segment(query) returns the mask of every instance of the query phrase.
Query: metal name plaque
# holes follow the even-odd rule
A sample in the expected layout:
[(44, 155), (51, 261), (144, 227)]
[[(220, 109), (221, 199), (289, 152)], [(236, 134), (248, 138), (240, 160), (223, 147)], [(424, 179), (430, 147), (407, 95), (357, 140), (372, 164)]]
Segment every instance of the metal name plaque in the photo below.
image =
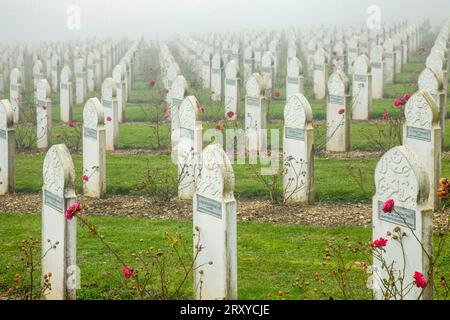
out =
[(245, 59), (244, 62), (246, 64), (253, 64), (253, 60), (251, 59)]
[(298, 84), (299, 80), (298, 82), (298, 78), (294, 77), (288, 77), (287, 82), (290, 84)]
[(292, 139), (300, 141), (305, 141), (305, 131), (301, 129), (295, 128), (286, 127), (285, 130), (285, 138), (288, 139)]
[(246, 101), (247, 103), (247, 105), (252, 106), (258, 106), (259, 108), (260, 104), (260, 100), (259, 98), (251, 97), (247, 97)]
[(178, 107), (182, 104), (183, 100), (175, 98), (172, 98), (172, 106), (177, 107)]
[(378, 204), (378, 218), (383, 221), (387, 222), (406, 227), (410, 227), (414, 231), (416, 228), (416, 211), (400, 207), (395, 207), (391, 213), (384, 213), (382, 209), (383, 202), (379, 201)]
[(222, 203), (202, 196), (201, 195), (197, 195), (197, 211), (200, 212), (207, 214), (219, 219), (222, 219)]
[(371, 64), (372, 68), (377, 69), (381, 69), (382, 65), (382, 63), (373, 63)]
[(391, 53), (385, 53), (385, 57), (388, 58), (393, 58), (393, 54)]
[(330, 104), (344, 105), (344, 97), (342, 96), (331, 95), (329, 96), (330, 102)]
[(68, 90), (69, 88), (70, 87), (66, 84), (62, 83), (61, 83), (60, 87), (61, 85), (61, 90)]
[(183, 138), (187, 138), (191, 140), (194, 140), (194, 130), (181, 127), (180, 130), (180, 137)]
[(408, 126), (407, 129), (407, 137), (413, 139), (429, 142), (431, 142), (431, 132), (432, 131), (421, 128), (411, 127)]
[(84, 136), (87, 138), (94, 139), (92, 140), (97, 140), (97, 130), (90, 128), (88, 128), (84, 127)]
[(325, 66), (321, 65), (314, 64), (314, 70), (317, 71), (324, 71), (324, 67)]
[(366, 82), (367, 80), (367, 76), (365, 75), (356, 75), (358, 74), (354, 75), (354, 80), (358, 82)]
[(0, 129), (0, 139), (2, 139), (6, 140), (6, 131), (2, 129)]
[(261, 70), (262, 73), (270, 73), (272, 72), (272, 68), (268, 67), (262, 67)]
[(221, 74), (221, 69), (212, 69), (212, 73), (215, 74)]
[(103, 100), (103, 106), (106, 108), (112, 108), (112, 101), (110, 100)]
[(64, 213), (64, 199), (59, 196), (54, 194), (49, 191), (46, 190), (44, 191), (45, 195), (45, 205), (46, 205), (54, 209), (60, 213)]
[(226, 79), (226, 83), (227, 85), (236, 86), (236, 80), (232, 79)]

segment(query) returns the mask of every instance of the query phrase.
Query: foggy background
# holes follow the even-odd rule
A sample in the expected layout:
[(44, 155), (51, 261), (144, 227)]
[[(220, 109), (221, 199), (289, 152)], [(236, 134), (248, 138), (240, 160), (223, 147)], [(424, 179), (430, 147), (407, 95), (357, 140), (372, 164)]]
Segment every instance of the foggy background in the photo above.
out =
[[(127, 36), (135, 38), (141, 35), (149, 37), (157, 36), (164, 37), (180, 32), (234, 31), (245, 29), (252, 29), (314, 26), (320, 24), (342, 24), (365, 23), (368, 17), (367, 8), (371, 5), (378, 5), (381, 9), (381, 21), (392, 22), (406, 19), (411, 23), (421, 23), (423, 18), (429, 18), (434, 27), (439, 26), (450, 14), (450, 0), (331, 0), (159, 0), (0, 0), (0, 6), (3, 19), (0, 20), (0, 42), (58, 40), (84, 38), (91, 36), (111, 36), (116, 37)], [(68, 16), (67, 9), (72, 5), (80, 6), (80, 30), (70, 30), (67, 26)]]

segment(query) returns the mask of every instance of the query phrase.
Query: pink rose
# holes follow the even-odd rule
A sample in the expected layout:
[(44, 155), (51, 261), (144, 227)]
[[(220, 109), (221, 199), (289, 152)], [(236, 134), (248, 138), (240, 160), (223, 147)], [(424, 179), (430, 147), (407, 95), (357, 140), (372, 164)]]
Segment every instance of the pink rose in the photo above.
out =
[(381, 238), (378, 239), (372, 242), (371, 246), (377, 248), (381, 247), (385, 247), (387, 245), (388, 241), (387, 239), (381, 237)]
[(424, 277), (422, 273), (418, 272), (415, 272), (414, 277), (413, 275), (414, 281), (415, 283), (418, 288), (425, 288), (427, 285), (427, 281)]
[(82, 179), (84, 182), (88, 182), (89, 181), (89, 177), (86, 175), (85, 174), (82, 178)]
[(394, 208), (395, 204), (395, 203), (393, 199), (389, 199), (383, 204), (382, 209), (382, 211), (385, 213), (391, 213)]
[(125, 266), (122, 268), (122, 272), (124, 276), (126, 279), (130, 279), (134, 273), (133, 269), (127, 266)]

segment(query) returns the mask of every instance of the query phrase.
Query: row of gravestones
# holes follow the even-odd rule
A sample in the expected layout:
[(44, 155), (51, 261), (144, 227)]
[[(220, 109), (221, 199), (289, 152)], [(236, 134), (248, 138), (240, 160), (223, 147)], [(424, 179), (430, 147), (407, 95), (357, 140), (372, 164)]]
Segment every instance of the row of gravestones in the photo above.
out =
[[(373, 199), (373, 241), (381, 237), (389, 239), (385, 248), (384, 261), (374, 255), (373, 284), (375, 298), (380, 299), (390, 295), (386, 280), (393, 275), (400, 275), (394, 283), (397, 291), (401, 294), (403, 299), (433, 299), (433, 287), (429, 284), (423, 289), (411, 284), (413, 273), (419, 272), (426, 277), (433, 277), (431, 269), (433, 246), (433, 212), (440, 208), (441, 203), (437, 195), (438, 181), (441, 174), (441, 153), (445, 124), (442, 114), (446, 112), (442, 106), (446, 98), (446, 90), (448, 66), (447, 59), (450, 35), (450, 19), (444, 23), (426, 63), (426, 68), (420, 75), (418, 81), (419, 91), (410, 98), (405, 107), (405, 120), (403, 136), (403, 145), (392, 149), (382, 157), (375, 170), (376, 193)], [(383, 204), (387, 201), (393, 201), (394, 207), (392, 211), (384, 209)], [(388, 270), (387, 266), (393, 266), (392, 270)], [(404, 287), (410, 288), (404, 291)]]
[[(127, 102), (121, 98), (126, 94), (126, 75), (122, 72), (120, 82), (111, 77), (104, 80), (102, 86), (102, 97), (101, 102), (96, 98), (90, 99), (86, 104), (83, 111), (83, 154), (84, 174), (88, 179), (85, 184), (84, 192), (87, 196), (96, 197), (102, 197), (106, 190), (106, 150), (114, 150), (118, 143), (118, 134), (119, 112), (121, 104)], [(14, 192), (15, 182), (15, 146), (14, 109), (9, 100), (2, 100), (0, 110), (0, 148), (1, 152), (0, 161), (0, 194)], [(50, 97), (51, 91), (49, 83), (46, 79), (41, 79), (37, 82), (36, 89), (37, 147), (44, 150), (51, 146), (52, 119), (52, 105)], [(71, 82), (65, 83), (65, 70), (71, 71), (67, 68), (63, 69), (62, 85), (61, 92), (62, 112), (63, 110), (63, 98), (68, 98), (67, 104), (71, 113), (70, 108)], [(117, 65), (114, 70), (120, 70), (121, 66)], [(137, 50), (137, 47), (133, 47), (129, 50)]]
[[(102, 78), (106, 77), (112, 65), (118, 63), (118, 57), (122, 56), (128, 46), (127, 38), (117, 42), (106, 41), (100, 42), (94, 40), (83, 43), (65, 44), (61, 43), (53, 44), (42, 43), (39, 47), (27, 48), (18, 47), (12, 50), (8, 49), (0, 50), (0, 73), (3, 81), (0, 84), (0, 96), (3, 96), (5, 83), (8, 83), (9, 75), (14, 68), (18, 68), (22, 76), (22, 86), (24, 91), (29, 79), (31, 84), (35, 87), (38, 80), (44, 78), (48, 79), (51, 86), (52, 92), (58, 92), (60, 87), (60, 72), (64, 66), (69, 66), (77, 71), (82, 68), (83, 63), (87, 62), (87, 86), (82, 90), (94, 91), (95, 85), (100, 86)], [(31, 65), (32, 69), (27, 71), (27, 65)], [(87, 59), (83, 58), (87, 55)], [(30, 59), (30, 63), (26, 62)]]
[[(393, 58), (396, 65), (394, 73), (401, 72), (402, 65), (408, 62), (410, 56), (419, 46), (425, 29), (424, 25), (418, 26), (404, 23), (392, 28), (386, 27), (380, 30), (374, 29), (364, 29), (359, 26), (354, 26), (347, 28), (338, 27), (331, 30), (327, 30), (322, 27), (311, 30), (302, 37), (303, 42), (302, 47), (307, 58), (309, 75), (312, 75), (314, 68), (314, 56), (318, 49), (324, 49), (330, 56), (330, 63), (334, 64), (349, 74), (353, 74), (353, 62), (361, 53), (371, 57), (371, 51), (377, 46), (385, 44), (386, 57)], [(392, 76), (389, 75), (388, 82)]]

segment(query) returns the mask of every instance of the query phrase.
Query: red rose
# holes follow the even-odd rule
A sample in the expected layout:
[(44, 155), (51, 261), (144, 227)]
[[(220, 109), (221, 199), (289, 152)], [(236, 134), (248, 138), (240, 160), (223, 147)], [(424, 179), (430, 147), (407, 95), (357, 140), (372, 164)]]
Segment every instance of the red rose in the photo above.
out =
[(394, 102), (395, 107), (399, 107), (401, 104), (400, 100), (398, 99), (397, 98)]
[(78, 203), (73, 203), (68, 209), (67, 207), (66, 214), (66, 218), (71, 221), (76, 212), (80, 212), (81, 210), (81, 205)]
[(85, 174), (82, 178), (82, 179), (84, 182), (88, 182), (89, 181), (89, 177), (86, 175)]
[(383, 204), (382, 209), (382, 211), (385, 213), (391, 213), (394, 208), (395, 204), (395, 203), (393, 199), (389, 199)]
[(112, 117), (111, 116), (107, 116), (106, 120), (109, 122), (113, 121), (112, 120)]
[(345, 113), (345, 109), (344, 108), (340, 108), (342, 109), (339, 109), (338, 114), (341, 115)]
[(231, 119), (232, 118), (234, 117), (235, 113), (232, 111), (230, 111), (227, 113), (227, 117)]
[(420, 288), (425, 288), (427, 285), (427, 281), (424, 277), (422, 273), (419, 272), (415, 272), (414, 275), (414, 281), (417, 287)]
[(279, 98), (281, 94), (280, 95), (280, 90), (279, 92), (278, 90), (274, 92), (274, 96), (275, 98)]
[(217, 131), (221, 131), (221, 123), (219, 122), (217, 122), (215, 126), (215, 130)]
[(371, 245), (373, 245), (371, 246), (377, 248), (381, 247), (385, 247), (387, 244), (388, 240), (384, 238), (382, 238), (382, 237), (378, 239), (373, 241)]
[(126, 279), (130, 279), (133, 274), (134, 274), (134, 270), (131, 268), (126, 266), (125, 265), (122, 269), (123, 274)]
[(149, 85), (150, 87), (154, 87), (156, 83), (156, 81), (154, 80), (149, 80)]

